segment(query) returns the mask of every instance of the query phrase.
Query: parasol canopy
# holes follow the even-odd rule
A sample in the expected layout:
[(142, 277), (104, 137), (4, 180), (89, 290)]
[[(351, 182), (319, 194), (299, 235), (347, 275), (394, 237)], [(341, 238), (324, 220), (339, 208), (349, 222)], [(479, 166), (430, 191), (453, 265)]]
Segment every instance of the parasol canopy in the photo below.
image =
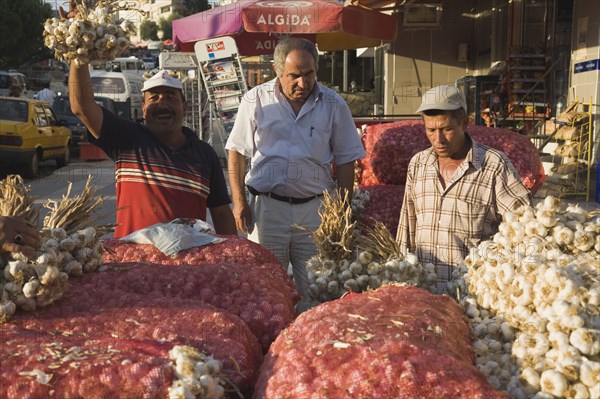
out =
[(273, 0), (242, 0), (235, 3), (228, 4), (173, 21), (173, 40), (178, 51), (194, 51), (194, 42), (224, 36), (234, 37), (241, 55), (258, 55), (271, 54), (279, 40), (289, 36), (304, 37), (316, 43), (320, 51), (330, 51), (377, 46), (384, 42), (393, 41), (396, 35), (397, 21), (395, 16), (389, 15), (357, 5), (345, 4), (333, 0), (299, 1)]

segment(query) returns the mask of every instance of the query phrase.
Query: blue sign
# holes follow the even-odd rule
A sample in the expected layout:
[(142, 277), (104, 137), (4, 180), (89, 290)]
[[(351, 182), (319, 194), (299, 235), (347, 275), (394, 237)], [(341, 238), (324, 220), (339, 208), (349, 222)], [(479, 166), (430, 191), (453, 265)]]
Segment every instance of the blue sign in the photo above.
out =
[(600, 59), (596, 59), (575, 64), (574, 68), (574, 72), (575, 74), (583, 72), (598, 70), (600, 70)]

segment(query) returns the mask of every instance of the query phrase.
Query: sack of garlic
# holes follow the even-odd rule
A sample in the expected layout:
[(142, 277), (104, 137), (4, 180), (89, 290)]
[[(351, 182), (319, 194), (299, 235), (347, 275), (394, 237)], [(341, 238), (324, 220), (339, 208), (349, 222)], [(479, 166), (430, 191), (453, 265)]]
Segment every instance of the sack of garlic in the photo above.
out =
[(44, 25), (44, 44), (53, 51), (56, 59), (68, 62), (72, 61), (79, 65), (113, 60), (127, 50), (130, 44), (129, 36), (135, 33), (135, 27), (132, 22), (119, 17), (119, 11), (131, 10), (143, 13), (139, 8), (120, 5), (118, 1), (112, 0), (100, 0), (93, 8), (86, 6), (85, 2), (76, 6), (80, 17), (67, 19), (57, 18), (48, 19)]
[(523, 207), (505, 216), (497, 234), (471, 251), (460, 268), (455, 269), (457, 279), (449, 283), (448, 292), (458, 294), (472, 325), (478, 367), (493, 385), (507, 392), (512, 398), (547, 397), (578, 398), (595, 397), (600, 391), (600, 221), (597, 211), (589, 212), (577, 205), (563, 205), (556, 197), (547, 197), (533, 208)]

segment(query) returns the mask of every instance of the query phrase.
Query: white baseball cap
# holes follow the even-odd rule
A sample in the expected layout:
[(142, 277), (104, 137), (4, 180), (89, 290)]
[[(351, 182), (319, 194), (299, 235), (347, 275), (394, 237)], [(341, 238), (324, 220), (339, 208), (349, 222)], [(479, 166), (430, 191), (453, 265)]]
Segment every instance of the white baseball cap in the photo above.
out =
[(466, 101), (464, 96), (456, 86), (448, 85), (442, 85), (429, 89), (422, 97), (422, 102), (417, 111), (417, 113), (430, 110), (435, 110), (450, 111), (462, 108), (467, 111)]
[(141, 91), (144, 92), (153, 88), (158, 87), (169, 87), (181, 90), (183, 90), (182, 84), (180, 80), (169, 75), (166, 70), (161, 70), (153, 76), (144, 82), (143, 87)]

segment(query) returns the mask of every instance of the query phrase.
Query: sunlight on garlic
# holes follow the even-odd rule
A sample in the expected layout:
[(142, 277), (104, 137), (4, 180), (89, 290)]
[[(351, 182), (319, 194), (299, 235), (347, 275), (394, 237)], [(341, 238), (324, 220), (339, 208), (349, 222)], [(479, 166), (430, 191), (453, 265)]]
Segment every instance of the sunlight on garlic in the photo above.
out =
[(600, 391), (600, 244), (600, 218), (597, 211), (589, 212), (577, 205), (568, 205), (563, 208), (560, 199), (547, 197), (533, 208), (524, 207), (505, 215), (497, 234), (489, 240), (472, 249), (462, 265), (454, 270), (454, 279), (447, 284), (448, 293), (458, 298), (470, 319), (475, 338), (474, 348), (477, 356), (477, 367), (487, 377), (488, 381), (514, 398), (592, 398)]
[(113, 60), (127, 50), (130, 44), (128, 36), (136, 34), (135, 25), (130, 21), (119, 17), (119, 11), (131, 10), (143, 14), (138, 4), (146, 1), (135, 1), (138, 5), (133, 7), (114, 0), (102, 0), (97, 2), (94, 8), (86, 6), (85, 2), (77, 6), (80, 17), (67, 19), (55, 18), (49, 19), (44, 23), (44, 45), (54, 51), (54, 58), (68, 62), (74, 61), (77, 66), (84, 64)]

